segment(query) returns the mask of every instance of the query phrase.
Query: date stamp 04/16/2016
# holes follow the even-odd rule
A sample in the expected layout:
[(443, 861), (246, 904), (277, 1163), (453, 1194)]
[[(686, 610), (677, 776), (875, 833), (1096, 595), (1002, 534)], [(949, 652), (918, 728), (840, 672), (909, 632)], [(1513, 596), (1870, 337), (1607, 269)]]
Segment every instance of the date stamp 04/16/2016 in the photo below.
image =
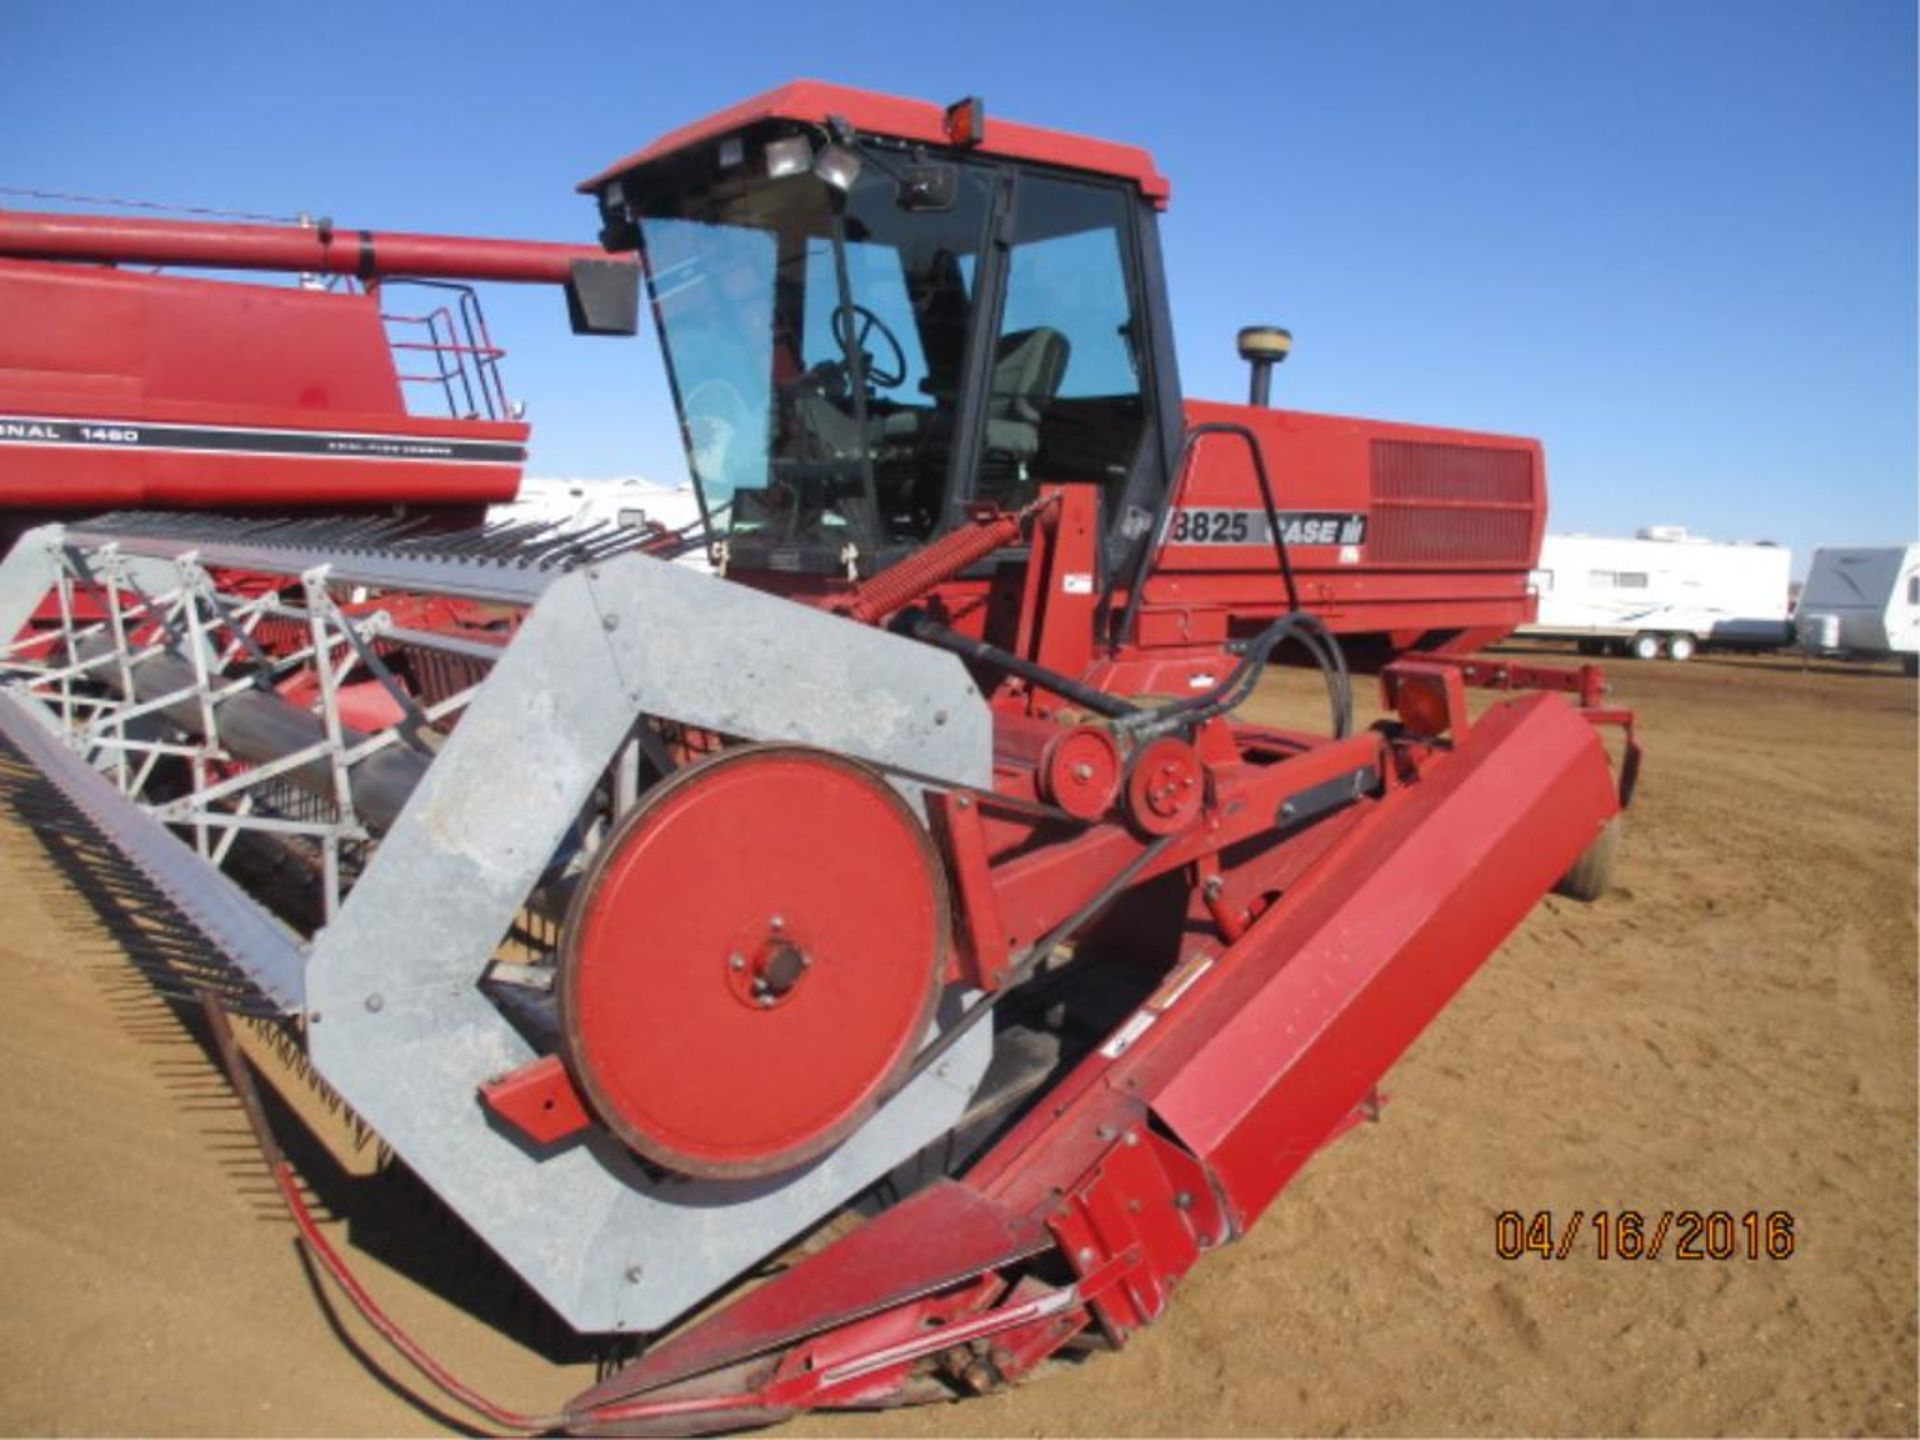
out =
[(1656, 1260), (1666, 1258), (1683, 1261), (1786, 1260), (1794, 1255), (1798, 1242), (1794, 1215), (1787, 1211), (1668, 1210), (1650, 1211), (1627, 1209), (1586, 1211), (1578, 1209), (1565, 1212), (1504, 1210), (1494, 1217), (1494, 1250), (1499, 1259), (1566, 1260), (1577, 1256), (1608, 1260)]

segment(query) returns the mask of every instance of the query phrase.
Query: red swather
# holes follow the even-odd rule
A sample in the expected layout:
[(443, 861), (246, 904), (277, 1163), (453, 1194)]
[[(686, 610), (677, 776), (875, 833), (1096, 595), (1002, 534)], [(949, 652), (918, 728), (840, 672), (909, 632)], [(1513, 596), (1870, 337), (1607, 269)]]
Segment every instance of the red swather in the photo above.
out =
[[(78, 526), (22, 559), (50, 574), (56, 629), (12, 648), (18, 678), (85, 752), (119, 704), (144, 723), (106, 732), (125, 752), (164, 716), (173, 788), (151, 807), (183, 834), (225, 824), (302, 825), (230, 799), (280, 733), (332, 739), (278, 757), (289, 780), (346, 813), (376, 868), (394, 846), (425, 874), (457, 854), (537, 881), (506, 896), (561, 937), (519, 970), (516, 1039), (470, 1004), (435, 1069), (411, 1067), (437, 1033), (429, 1004), (380, 1052), (381, 1019), (426, 994), (467, 1004), (481, 979), (406, 994), (408, 954), (380, 955), (380, 981), (322, 1030), (345, 1073), (384, 1106), (477, 1055), (504, 1071), (433, 1098), (431, 1143), (466, 1122), (517, 1186), (560, 1157), (597, 1185), (607, 1173), (718, 1230), (754, 1197), (796, 1188), (980, 1024), (1016, 1073), (1015, 1031), (1059, 1042), (1026, 1091), (981, 1079), (967, 1103), (1003, 1107), (887, 1158), (837, 1210), (855, 1229), (669, 1337), (550, 1417), (507, 1411), (450, 1376), (386, 1317), (319, 1234), (277, 1154), (274, 1176), (323, 1267), (433, 1384), (503, 1427), (675, 1435), (772, 1421), (805, 1407), (901, 1404), (1017, 1383), (1051, 1356), (1130, 1343), (1204, 1254), (1244, 1233), (1316, 1151), (1380, 1109), (1377, 1082), (1543, 893), (1608, 846), (1638, 770), (1629, 713), (1607, 708), (1598, 671), (1551, 672), (1467, 654), (1522, 621), (1546, 508), (1543, 452), (1534, 440), (1181, 399), (1173, 373), (1153, 220), (1168, 186), (1142, 150), (804, 81), (682, 129), (591, 179), (610, 243), (647, 247), (645, 227), (731, 195), (727, 220), (765, 245), (643, 257), (657, 314), (691, 306), (696, 357), (738, 341), (770, 371), (764, 398), (740, 366), (675, 391), (708, 507), (739, 506), (711, 583), (606, 550), (540, 593), (576, 610), (459, 599), (470, 536), (378, 559), (418, 581), (329, 598), (328, 564), (234, 580), (205, 615), (48, 558), (66, 542), (117, 565), (118, 531)], [(578, 273), (569, 248), (312, 231), (1, 217), (0, 335), (0, 506), (473, 506), (511, 491), (527, 430), (508, 415), (409, 416), (373, 293), (287, 290), (93, 268), (99, 260), (563, 282)], [(1040, 322), (969, 331), (960, 360), (906, 397), (865, 343), (888, 326), (847, 291), (852, 150), (863, 143), (869, 220), (955, 214), (944, 171), (987, 160), (993, 224), (934, 239), (1012, 245), (1020, 187), (1090, 182), (1126, 215), (1111, 247), (1131, 267), (1123, 394), (1065, 393)], [(1319, 667), (1335, 712), (1331, 736), (1253, 723), (1239, 707), (1282, 652)], [(960, 261), (917, 231), (916, 325), (996, 282), (993, 247)], [(197, 583), (197, 532), (132, 516), (128, 549)], [(897, 762), (907, 742), (977, 717), (978, 751), (940, 777)], [(1136, 412), (1157, 421), (1124, 459), (1082, 474), (1056, 457)], [(860, 624), (939, 647), (949, 714), (875, 672), (928, 658)], [(1381, 718), (1354, 730), (1341, 636), (1383, 664)], [(639, 685), (656, 659), (723, 698), (696, 721)], [(320, 864), (334, 936), (367, 914), (337, 847)], [(180, 612), (220, 643), (217, 681), (166, 649)], [(839, 704), (871, 721), (859, 759), (794, 737), (831, 731)], [(433, 1183), (484, 1234), (495, 1191), (463, 1189), (459, 1156)], [(952, 489), (930, 499), (880, 469), (945, 456)], [(489, 666), (512, 706), (460, 722), (461, 691)], [(605, 1262), (593, 1241), (521, 1266), (530, 1283)], [(459, 824), (478, 794), (524, 809), (498, 838)], [(810, 635), (828, 658), (788, 692), (761, 693)], [(360, 762), (384, 744), (399, 764), (358, 819)], [(149, 803), (123, 753), (81, 776), (90, 799), (116, 768), (128, 802)], [(310, 657), (330, 622), (387, 658)], [(839, 358), (803, 368), (779, 352), (809, 334), (838, 336)], [(761, 471), (722, 485), (720, 453), (759, 437)], [(554, 615), (590, 617), (546, 654), (517, 649)], [(577, 716), (568, 668), (591, 673), (601, 712)], [(250, 723), (248, 750), (219, 748), (220, 707)], [(294, 527), (269, 537), (314, 560), (332, 541)], [(1562, 693), (1528, 693), (1470, 714), (1467, 686)], [(72, 610), (101, 596), (119, 652)], [(490, 774), (472, 742), (521, 758), (526, 773)], [(1628, 729), (1617, 779), (1594, 727)], [(498, 582), (527, 556), (488, 554), (473, 575)], [(979, 494), (993, 445), (1005, 508)], [(464, 763), (461, 793), (412, 798)], [(838, 619), (717, 587), (771, 590)], [(728, 310), (764, 280), (766, 315)], [(244, 603), (271, 617), (243, 635), (230, 617)], [(555, 810), (562, 847), (526, 842)], [(799, 1237), (755, 1230), (756, 1254)], [(258, 1125), (236, 1050), (222, 1048)], [(223, 805), (183, 811), (197, 785)]]

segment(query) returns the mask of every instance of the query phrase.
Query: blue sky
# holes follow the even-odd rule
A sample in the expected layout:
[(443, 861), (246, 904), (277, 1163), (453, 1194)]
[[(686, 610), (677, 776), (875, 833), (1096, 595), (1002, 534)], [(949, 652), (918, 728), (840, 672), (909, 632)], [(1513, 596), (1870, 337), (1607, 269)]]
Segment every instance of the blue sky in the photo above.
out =
[[(290, 214), (304, 210), (360, 226), (588, 240), (594, 217), (572, 183), (663, 131), (790, 77), (811, 76), (940, 100), (982, 92), (992, 113), (1148, 145), (1175, 186), (1163, 231), (1187, 393), (1232, 399), (1245, 390), (1233, 332), (1252, 320), (1288, 323), (1297, 339), (1276, 396), (1292, 406), (1538, 435), (1548, 447), (1555, 528), (1618, 532), (1655, 522), (1794, 545), (1910, 539), (1916, 531), (1915, 7), (1895, 0), (1449, 0), (1445, 3), (1067, 4), (448, 4), (133, 4), (0, 0), (0, 183)], [(495, 334), (513, 347), (511, 390), (530, 404), (537, 473), (684, 475), (654, 341), (574, 340), (553, 294), (490, 292)]]

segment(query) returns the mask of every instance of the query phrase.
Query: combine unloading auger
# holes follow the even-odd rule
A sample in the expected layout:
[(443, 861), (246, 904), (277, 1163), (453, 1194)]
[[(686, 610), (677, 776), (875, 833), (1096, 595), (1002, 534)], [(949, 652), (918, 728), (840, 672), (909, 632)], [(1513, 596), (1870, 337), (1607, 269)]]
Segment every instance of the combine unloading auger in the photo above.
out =
[[(1243, 1234), (1314, 1151), (1378, 1108), (1375, 1082), (1542, 895), (1571, 872), (1596, 891), (1635, 752), (1615, 779), (1594, 722), (1625, 724), (1589, 670), (1558, 679), (1476, 660), (1405, 657), (1382, 671), (1382, 716), (1360, 726), (1325, 576), (1347, 567), (1389, 608), (1402, 569), (1366, 570), (1367, 516), (1286, 510), (1252, 420), (1207, 422), (1254, 457), (1240, 479), (1142, 416), (1178, 420), (1161, 315), (1096, 325), (1078, 345), (1030, 313), (1007, 335), (979, 295), (1011, 282), (1002, 246), (1117, 235), (1136, 259), (1163, 185), (1138, 153), (1006, 126), (989, 167), (972, 115), (884, 101), (847, 121), (848, 93), (795, 86), (594, 181), (613, 245), (641, 244), (697, 478), (708, 488), (722, 577), (675, 566), (660, 531), (422, 530), (409, 521), (122, 513), (30, 531), (1, 566), (0, 741), (43, 771), (95, 831), (196, 929), (252, 1012), (276, 1017), (324, 1083), (559, 1316), (582, 1333), (655, 1337), (637, 1361), (550, 1416), (515, 1415), (463, 1386), (390, 1325), (318, 1232), (277, 1156), (274, 1170), (316, 1257), (432, 1382), (501, 1427), (685, 1434), (766, 1422), (803, 1407), (907, 1404), (1015, 1384), (1048, 1358), (1126, 1344), (1203, 1254)], [(1525, 535), (1538, 447), (1381, 434), (1360, 429), (1400, 519), (1461, 476), (1448, 544)], [(1283, 656), (1325, 685), (1329, 734), (1253, 723), (1244, 704)], [(909, 344), (848, 288), (895, 239), (918, 323)], [(1057, 167), (1102, 165), (1116, 183), (1092, 198), (1058, 193)], [(1564, 688), (1469, 710), (1467, 684)], [(1107, 394), (1066, 380), (1102, 339)], [(774, 1255), (788, 1267), (689, 1324)], [(214, 1031), (245, 1099), (253, 1086), (215, 1010)], [(788, 366), (786, 344), (828, 346), (836, 360)], [(756, 391), (741, 353), (771, 372)]]

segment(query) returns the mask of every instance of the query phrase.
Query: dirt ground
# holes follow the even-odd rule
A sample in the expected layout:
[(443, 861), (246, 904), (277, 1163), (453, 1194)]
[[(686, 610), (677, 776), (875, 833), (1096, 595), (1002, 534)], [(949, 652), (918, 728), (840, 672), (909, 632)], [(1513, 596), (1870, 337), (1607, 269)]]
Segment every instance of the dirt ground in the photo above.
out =
[[(1126, 1349), (1001, 1396), (923, 1410), (805, 1419), (791, 1434), (1916, 1434), (1916, 689), (1890, 671), (1704, 658), (1687, 665), (1610, 662), (1618, 699), (1638, 709), (1649, 756), (1615, 893), (1593, 908), (1548, 898), (1389, 1077), (1386, 1113), (1318, 1157), (1247, 1239), (1200, 1264), (1165, 1318)], [(15, 978), (0, 1015), (0, 1277), (0, 1429), (10, 1433), (440, 1433), (451, 1424), (368, 1361), (364, 1326), (335, 1316), (309, 1278), (236, 1109), (188, 1028), (151, 994), (29, 831), (0, 825), (0, 967)], [(307, 1149), (301, 1163), (372, 1288), (464, 1377), (523, 1409), (553, 1405), (592, 1374), (531, 1320), (494, 1267), (395, 1185)], [(1496, 1214), (1634, 1209), (1791, 1212), (1796, 1249), (1789, 1260), (1598, 1260), (1589, 1230), (1566, 1260), (1496, 1256)]]

